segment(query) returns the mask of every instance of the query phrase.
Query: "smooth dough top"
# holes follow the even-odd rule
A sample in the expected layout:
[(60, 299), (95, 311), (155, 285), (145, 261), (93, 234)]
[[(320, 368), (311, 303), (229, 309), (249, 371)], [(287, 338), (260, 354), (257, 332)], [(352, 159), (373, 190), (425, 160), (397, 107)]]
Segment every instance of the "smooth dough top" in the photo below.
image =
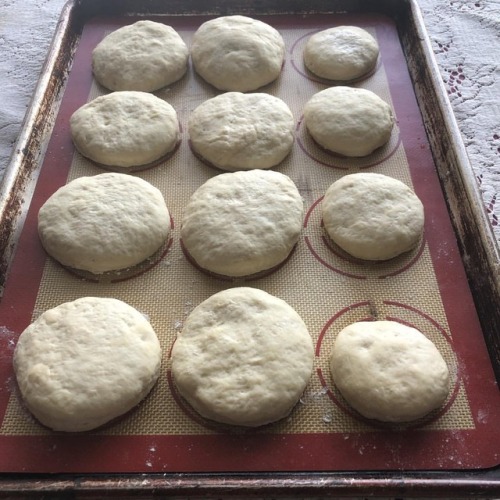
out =
[(322, 204), (322, 216), (325, 229), (331, 239), (345, 251), (355, 257), (368, 260), (384, 260), (392, 258), (415, 247), (423, 234), (424, 226), (424, 209), (422, 203), (415, 193), (403, 182), (385, 175), (367, 172), (346, 175), (331, 185), (326, 192)]
[(201, 157), (214, 166), (228, 171), (270, 168), (280, 163), (290, 152), (294, 139), (294, 118), (288, 106), (280, 99), (265, 93), (251, 93), (227, 92), (203, 102), (190, 115), (188, 127), (192, 147)]
[(201, 268), (221, 275), (237, 277), (250, 275), (273, 268), (285, 260), (290, 253), (298, 239), (302, 228), (304, 209), (302, 197), (292, 180), (283, 174), (270, 170), (251, 170), (228, 173), (224, 173), (211, 178), (196, 190), (185, 208), (181, 228), (181, 237), (186, 250)]
[(305, 65), (310, 71), (320, 77), (332, 80), (346, 81), (356, 79), (365, 75), (375, 67), (379, 53), (378, 43), (373, 36), (364, 29), (354, 26), (340, 26), (321, 31), (312, 35), (306, 43), (303, 54)]
[(215, 294), (196, 307), (188, 317), (172, 349), (172, 371), (175, 383), (183, 397), (204, 417), (223, 423), (254, 427), (270, 423), (287, 416), (298, 401), (311, 376), (314, 356), (313, 344), (305, 324), (296, 311), (284, 301), (258, 289), (242, 287), (229, 289)]
[(349, 157), (362, 157), (368, 155), (378, 148), (387, 143), (390, 138), (394, 122), (391, 106), (374, 93), (366, 89), (341, 86), (327, 88), (317, 93), (306, 103), (304, 110), (304, 118), (306, 127), (313, 138), (319, 145), (328, 150)]
[(94, 429), (133, 409), (149, 392), (159, 376), (161, 360), (161, 348), (155, 332), (144, 316), (128, 304), (112, 298), (84, 297), (46, 311), (23, 331), (16, 346), (13, 359), (15, 372), (20, 391), (27, 407), (41, 423), (55, 430), (74, 432)]
[(98, 274), (103, 272), (122, 269), (138, 264), (158, 250), (168, 237), (170, 230), (170, 215), (162, 194), (158, 189), (142, 179), (127, 174), (105, 173), (94, 176), (77, 178), (59, 189), (41, 207), (38, 217), (38, 230), (41, 241), (47, 253), (64, 265)]
[(94, 48), (92, 55), (92, 68), (96, 80), (105, 87), (115, 91), (130, 90), (152, 92), (168, 85), (180, 79), (187, 71), (189, 49), (178, 33), (170, 26), (147, 20), (142, 20), (130, 25), (124, 26), (109, 34)]
[(76, 110), (70, 118), (71, 135), (76, 148), (84, 156), (101, 165), (124, 168), (148, 165), (171, 153), (177, 145), (180, 135), (177, 113), (170, 104), (150, 93), (133, 91), (121, 91), (98, 97)]
[(426, 336), (416, 329), (394, 321), (370, 321), (351, 324), (341, 331), (336, 339), (331, 352), (330, 367), (334, 382), (348, 403), (361, 414), (367, 418), (390, 422), (406, 422), (418, 419), (442, 405), (448, 396), (450, 388), (450, 379), (448, 366), (436, 346)]
[(271, 26), (261, 21), (240, 15), (217, 17), (202, 24), (194, 34), (191, 47), (191, 56), (196, 71), (203, 79), (220, 90), (246, 92), (255, 90), (275, 80), (280, 75), (285, 53), (285, 44), (279, 32)]

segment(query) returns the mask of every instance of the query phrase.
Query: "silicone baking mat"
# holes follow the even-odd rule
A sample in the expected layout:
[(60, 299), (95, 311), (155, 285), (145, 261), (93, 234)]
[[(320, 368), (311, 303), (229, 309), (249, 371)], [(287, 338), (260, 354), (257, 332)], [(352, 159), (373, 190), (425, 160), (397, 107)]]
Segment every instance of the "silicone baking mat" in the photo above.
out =
[[(415, 469), (464, 469), (490, 467), (498, 463), (500, 399), (414, 94), (395, 26), (389, 17), (366, 15), (280, 15), (259, 17), (282, 32), (288, 52), (280, 79), (262, 89), (285, 100), (296, 118), (296, 137), (292, 152), (276, 169), (292, 177), (303, 197), (306, 209), (303, 231), (295, 250), (283, 266), (257, 279), (233, 281), (211, 276), (193, 266), (181, 249), (179, 226), (183, 209), (194, 189), (219, 172), (197, 159), (190, 150), (186, 125), (189, 114), (197, 105), (219, 93), (190, 70), (182, 80), (156, 93), (175, 107), (182, 127), (181, 144), (173, 156), (159, 166), (134, 173), (160, 188), (172, 214), (173, 235), (162, 250), (137, 269), (96, 278), (67, 270), (45, 255), (38, 239), (36, 227), (38, 209), (57, 188), (76, 177), (104, 172), (74, 151), (68, 128), (69, 117), (78, 107), (106, 91), (94, 82), (91, 71), (91, 50), (107, 33), (136, 19), (124, 18), (94, 19), (85, 26), (76, 54), (58, 115), (0, 305), (1, 322), (0, 467), (3, 472), (186, 472), (313, 471)], [(17, 337), (30, 322), (46, 309), (83, 296), (115, 297), (126, 301), (148, 316), (160, 339), (164, 353), (161, 378), (149, 396), (133, 411), (104, 428), (84, 434), (55, 433), (39, 425), (24, 408), (17, 393), (11, 362)], [(314, 373), (304, 395), (288, 418), (260, 429), (231, 428), (202, 419), (178, 395), (170, 371), (170, 350), (185, 319), (193, 307), (217, 291), (234, 286), (254, 286), (286, 300), (304, 318), (316, 347)], [(419, 421), (397, 427), (366, 421), (349, 409), (333, 385), (328, 369), (329, 351), (337, 333), (350, 322), (372, 319), (393, 319), (416, 327), (433, 340), (447, 361), (453, 377), (450, 395), (444, 406)], [(345, 23), (364, 27), (378, 39), (381, 53), (377, 67), (369, 76), (348, 84), (372, 90), (392, 105), (397, 122), (388, 144), (367, 158), (343, 159), (319, 149), (307, 134), (302, 119), (303, 106), (313, 94), (333, 84), (310, 75), (302, 64), (302, 51), (307, 38), (316, 31)], [(424, 238), (412, 252), (385, 263), (370, 263), (353, 260), (333, 246), (323, 234), (320, 211), (321, 200), (327, 187), (345, 174), (362, 171), (379, 172), (399, 179), (411, 186), (424, 203), (426, 218)], [(155, 18), (174, 27), (188, 44), (194, 31), (207, 17), (178, 16)]]

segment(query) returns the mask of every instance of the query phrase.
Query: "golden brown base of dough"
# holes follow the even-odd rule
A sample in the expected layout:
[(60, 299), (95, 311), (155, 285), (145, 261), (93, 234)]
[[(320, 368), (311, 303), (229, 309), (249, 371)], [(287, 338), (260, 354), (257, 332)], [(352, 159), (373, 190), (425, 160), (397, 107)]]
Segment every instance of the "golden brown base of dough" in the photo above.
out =
[[(93, 273), (89, 271), (74, 268), (67, 266), (63, 266), (54, 259), (57, 264), (62, 266), (67, 271), (71, 274), (83, 280), (98, 283), (112, 283), (125, 281), (134, 278), (147, 272), (162, 261), (169, 251), (173, 242), (173, 238), (169, 237), (164, 243), (155, 253), (140, 263), (134, 266), (128, 268), (104, 272), (99, 274)], [(173, 227), (172, 222), (170, 227)]]
[(190, 254), (183, 243), (182, 238), (180, 241), (181, 248), (187, 260), (197, 269), (207, 275), (218, 280), (235, 282), (240, 281), (250, 281), (260, 279), (269, 276), (283, 267), (291, 257), (295, 250), (296, 246), (295, 244), (292, 249), (285, 259), (280, 263), (272, 268), (248, 275), (242, 276), (230, 276), (216, 273), (202, 267), (195, 260)]
[(100, 163), (92, 159), (87, 157), (80, 151), (75, 144), (75, 149), (84, 157), (93, 164), (105, 170), (113, 172), (122, 173), (133, 173), (142, 171), (157, 167), (172, 157), (176, 153), (180, 146), (182, 140), (178, 140), (176, 144), (173, 149), (166, 154), (154, 161), (146, 164), (127, 167), (121, 166), (108, 165)]

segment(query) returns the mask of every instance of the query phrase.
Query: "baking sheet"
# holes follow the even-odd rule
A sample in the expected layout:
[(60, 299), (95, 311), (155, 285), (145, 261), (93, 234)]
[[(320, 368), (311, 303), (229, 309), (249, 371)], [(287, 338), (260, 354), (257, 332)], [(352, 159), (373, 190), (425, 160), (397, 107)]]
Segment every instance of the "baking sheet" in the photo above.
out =
[[(181, 148), (166, 165), (138, 174), (162, 188), (174, 216), (174, 239), (168, 253), (148, 271), (122, 282), (100, 283), (79, 279), (45, 257), (36, 235), (36, 210), (59, 185), (76, 176), (103, 172), (74, 153), (66, 123), (75, 108), (103, 91), (92, 82), (89, 53), (106, 32), (132, 19), (95, 19), (85, 26), (62, 103), (0, 307), (1, 318), (6, 318), (2, 339), (5, 343), (2, 367), (6, 390), (1, 393), (4, 416), (0, 439), (3, 444), (3, 471), (56, 472), (266, 471), (430, 469), (464, 469), (495, 466), (498, 462), (498, 431), (493, 423), (498, 420), (499, 397), (485, 346), (410, 80), (393, 21), (376, 15), (302, 16), (298, 25), (296, 16), (266, 16), (262, 19), (276, 26), (286, 38), (288, 54), (281, 80), (265, 89), (283, 98), (290, 105), (297, 120), (296, 143), (291, 157), (277, 169), (293, 177), (302, 193), (308, 210), (301, 241), (290, 260), (279, 272), (245, 285), (261, 287), (287, 300), (305, 317), (316, 344), (316, 376), (290, 419), (260, 431), (234, 432), (198, 419), (176, 395), (168, 373), (168, 351), (185, 316), (206, 294), (236, 284), (218, 281), (197, 271), (185, 259), (178, 240), (178, 221), (187, 197), (203, 180), (218, 173), (197, 160), (189, 150), (184, 126)], [(165, 354), (163, 379), (145, 404), (116, 424), (101, 431), (80, 436), (57, 435), (40, 427), (19, 405), (10, 367), (10, 358), (17, 334), (40, 312), (63, 301), (91, 294), (123, 298), (148, 314), (161, 335)], [(328, 378), (325, 361), (331, 341), (342, 324), (372, 316), (399, 319), (422, 328), (436, 340), (454, 372), (454, 391), (444, 408), (407, 429), (394, 430), (360, 420), (346, 409)], [(366, 161), (341, 160), (314, 149), (301, 123), (301, 107), (310, 94), (325, 87), (325, 83), (308, 78), (301, 67), (300, 47), (309, 32), (346, 22), (363, 26), (375, 33), (382, 48), (381, 62), (372, 77), (354, 84), (375, 90), (392, 103), (399, 123), (388, 148)], [(352, 262), (325, 245), (317, 209), (326, 186), (344, 173), (361, 170), (380, 171), (409, 182), (424, 201), (427, 217), (425, 239), (415, 252), (389, 264), (369, 265)], [(159, 94), (174, 104), (184, 125), (191, 109), (216, 91), (201, 82), (191, 70), (184, 80)], [(186, 39), (206, 17), (161, 18), (176, 27)], [(160, 310), (167, 304), (170, 309), (166, 317)]]

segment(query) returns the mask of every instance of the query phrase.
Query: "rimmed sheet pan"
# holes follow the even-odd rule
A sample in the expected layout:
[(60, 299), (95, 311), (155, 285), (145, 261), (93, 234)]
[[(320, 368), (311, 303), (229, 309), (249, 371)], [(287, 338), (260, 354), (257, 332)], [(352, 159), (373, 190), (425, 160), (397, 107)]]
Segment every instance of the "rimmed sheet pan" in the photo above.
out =
[[(2, 281), (8, 302), (13, 278), (17, 278), (15, 262), (23, 258), (40, 259), (38, 265), (51, 284), (69, 279), (41, 253), (35, 255), (23, 243), (23, 235), (30, 226), (37, 203), (41, 203), (40, 186), (48, 185), (50, 189), (76, 175), (99, 173), (76, 159), (61, 124), (75, 107), (103, 91), (93, 86), (87, 58), (92, 46), (107, 31), (137, 16), (170, 20), (187, 34), (208, 16), (238, 13), (263, 17), (287, 33), (289, 73), (301, 78), (299, 47), (306, 33), (342, 20), (359, 23), (377, 31), (382, 41), (388, 36), (383, 78), (390, 82), (387, 88), (374, 77), (367, 84), (381, 92), (388, 88), (400, 121), (391, 149), (370, 165), (354, 165), (355, 169), (386, 168), (382, 163), (389, 159), (396, 170), (401, 163), (431, 165), (437, 181), (426, 185), (416, 177), (414, 167), (407, 172), (420, 194), (432, 186), (429, 204), (433, 216), (444, 208), (452, 224), (428, 230), (429, 245), (447, 254), (436, 259), (437, 250), (428, 252), (443, 296), (447, 296), (442, 320), (433, 322), (446, 335), (449, 325), (441, 329), (442, 322), (457, 322), (451, 303), (460, 299), (460, 308), (472, 307), (472, 326), (481, 330), (482, 337), (464, 338), (456, 366), (460, 367), (464, 351), (485, 339), (474, 360), (486, 363), (485, 393), (481, 395), (479, 377), (472, 385), (463, 384), (471, 416), (461, 430), (453, 429), (454, 435), (473, 432), (484, 419), (486, 407), (490, 418), (497, 410), (498, 394), (493, 375), (498, 373), (499, 292), (498, 251), (480, 200), (469, 165), (439, 77), (416, 5), (411, 2), (315, 2), (306, 6), (275, 1), (262, 6), (245, 2), (221, 2), (199, 5), (194, 2), (148, 3), (79, 1), (66, 6), (2, 189)], [(43, 477), (42, 484), (54, 490), (79, 485), (81, 491), (126, 493), (160, 491), (164, 494), (190, 494), (194, 492), (218, 494), (248, 493), (291, 495), (331, 492), (361, 495), (369, 489), (382, 494), (431, 491), (445, 495), (445, 486), (459, 492), (493, 490), (498, 487), (498, 459), (493, 432), (488, 451), (464, 449), (461, 438), (451, 445), (446, 429), (430, 428), (428, 421), (412, 435), (415, 447), (422, 436), (427, 445), (406, 461), (375, 452), (386, 436), (381, 432), (370, 433), (370, 439), (356, 449), (361, 459), (332, 464), (321, 459), (324, 433), (316, 427), (308, 433), (307, 452), (319, 454), (294, 466), (294, 452), (287, 461), (276, 446), (248, 461), (237, 459), (232, 468), (225, 459), (210, 465), (211, 456), (180, 454), (179, 466), (165, 467), (165, 454), (154, 454), (149, 446), (151, 467), (143, 449), (140, 468), (135, 462), (108, 464), (119, 448), (126, 454), (126, 441), (113, 450), (114, 438), (107, 436), (69, 438), (57, 438), (60, 454), (53, 466), (36, 467), (34, 458), (15, 451), (41, 442), (34, 456), (39, 463), (49, 463), (47, 449), (54, 444), (53, 437), (28, 425), (20, 430), (4, 418), (5, 450), (11, 451), (11, 473), (21, 473), (23, 462), (29, 474), (68, 473), (57, 482), (53, 475)], [(308, 206), (303, 245), (293, 257), (298, 262), (310, 252), (323, 267), (347, 280), (367, 280), (366, 270), (354, 264), (337, 263), (322, 245), (314, 226), (321, 188), (353, 166), (339, 164), (314, 152), (300, 122), (300, 103), (296, 104), (298, 150), (293, 154), (317, 162), (324, 168), (320, 184), (312, 189), (307, 177), (294, 174)], [(382, 304), (377, 313), (398, 317), (399, 311), (411, 311), (411, 321), (427, 321), (425, 314), (395, 294), (364, 303), (355, 293), (348, 309), (373, 311), (373, 303)], [(7, 329), (4, 350), (8, 359), (16, 335), (29, 314), (36, 314), (35, 307), (29, 305), (29, 279), (22, 288), (20, 280), (12, 296), (17, 308), (25, 313), (15, 329)], [(90, 441), (107, 444), (101, 459), (86, 465), (71, 463), (72, 447)], [(415, 99), (422, 117), (418, 138), (408, 135), (401, 105), (405, 97)], [(341, 304), (333, 308), (331, 317), (323, 313), (313, 327), (318, 340), (317, 353), (321, 359), (322, 340), (329, 337), (334, 318), (345, 317)], [(456, 286), (444, 278), (458, 269), (465, 271), (462, 284), (470, 284), (465, 297), (441, 289)], [(26, 474), (14, 480), (5, 476), (4, 490), (37, 489), (33, 476)], [(69, 295), (64, 287), (52, 295), (47, 287), (43, 300), (36, 302), (41, 290), (31, 292), (35, 304), (43, 308)], [(453, 229), (458, 247), (445, 250), (439, 246), (439, 231)], [(335, 396), (326, 382), (321, 383), (322, 365), (318, 365), (319, 386), (307, 394), (311, 401), (317, 394)], [(391, 71), (390, 60), (393, 56), (407, 62), (402, 82)], [(399, 267), (368, 272), (368, 280), (400, 275)], [(289, 449), (304, 445), (300, 438), (304, 430), (286, 431)], [(209, 429), (204, 447), (220, 446), (221, 429)], [(429, 459), (432, 444), (441, 448), (441, 463)], [(280, 292), (280, 286), (271, 279), (256, 284)], [(469, 404), (474, 398), (492, 400), (491, 406)], [(179, 101), (179, 108), (187, 113), (195, 101)], [(420, 249), (407, 264), (411, 267), (426, 251)], [(442, 460), (447, 445), (458, 456)], [(207, 178), (215, 173), (205, 166), (196, 165)], [(192, 303), (193, 297), (184, 295), (177, 307)], [(460, 259), (460, 267), (447, 267), (451, 257)], [(227, 451), (234, 452), (233, 444), (225, 436)], [(4, 363), (5, 380), (9, 379), (8, 363)], [(182, 259), (182, 254), (170, 253), (170, 258)], [(270, 432), (271, 442), (282, 434)], [(254, 444), (256, 440), (246, 436), (242, 440)], [(391, 45), (401, 51), (391, 56)], [(188, 190), (199, 182), (199, 177), (191, 182)], [(3, 394), (13, 400), (12, 389)], [(471, 359), (464, 364), (470, 374)], [(270, 91), (281, 92), (283, 87), (274, 87)], [(283, 167), (293, 173), (293, 164)], [(434, 205), (433, 197), (444, 197)], [(61, 171), (63, 164), (74, 169)], [(384, 456), (385, 466), (376, 461)], [(184, 87), (193, 90), (188, 79)], [(147, 477), (139, 486), (138, 477)], [(16, 423), (17, 414), (14, 410), (11, 415)], [(315, 81), (309, 91), (319, 87)], [(151, 180), (161, 180), (151, 173)], [(96, 477), (95, 472), (109, 475)]]

